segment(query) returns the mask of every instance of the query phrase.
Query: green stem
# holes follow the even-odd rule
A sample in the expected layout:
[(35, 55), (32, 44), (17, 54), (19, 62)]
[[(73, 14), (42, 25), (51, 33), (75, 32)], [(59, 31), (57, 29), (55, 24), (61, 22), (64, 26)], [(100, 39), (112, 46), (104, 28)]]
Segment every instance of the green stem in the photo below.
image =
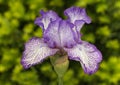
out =
[(58, 85), (63, 85), (63, 80), (62, 79), (64, 75), (68, 68), (69, 64), (68, 56), (64, 55), (66, 56), (61, 56), (57, 55), (59, 56), (50, 57), (50, 59), (52, 66), (53, 66), (56, 73), (58, 77)]
[(63, 82), (62, 77), (58, 77), (58, 85), (63, 85)]

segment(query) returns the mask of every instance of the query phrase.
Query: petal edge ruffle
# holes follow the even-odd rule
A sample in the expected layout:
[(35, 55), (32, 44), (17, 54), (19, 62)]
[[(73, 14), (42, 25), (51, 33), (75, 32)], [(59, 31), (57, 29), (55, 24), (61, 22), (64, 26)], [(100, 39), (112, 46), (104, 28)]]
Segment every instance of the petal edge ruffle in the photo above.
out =
[(44, 32), (46, 30), (50, 22), (53, 21), (57, 20), (59, 17), (55, 12), (51, 10), (47, 12), (44, 12), (42, 9), (40, 12), (41, 16), (37, 18), (36, 19), (34, 23), (41, 27), (43, 30)]

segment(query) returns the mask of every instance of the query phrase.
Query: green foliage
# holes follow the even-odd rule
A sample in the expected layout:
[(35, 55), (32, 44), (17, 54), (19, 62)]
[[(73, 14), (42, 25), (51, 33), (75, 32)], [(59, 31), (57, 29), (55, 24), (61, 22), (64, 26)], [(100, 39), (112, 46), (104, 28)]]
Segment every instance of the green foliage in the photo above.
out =
[(0, 85), (57, 85), (57, 77), (55, 73), (52, 68), (51, 64), (49, 63), (49, 59), (45, 60), (46, 61), (41, 64), (37, 65), (25, 71), (20, 63), (20, 62), (24, 48), (24, 43), (28, 40), (33, 36), (42, 37), (42, 31), (38, 26), (34, 25), (34, 21), (37, 16), (39, 16), (39, 10), (43, 9), (44, 10), (51, 10), (49, 9), (56, 11), (59, 15), (59, 16), (64, 17), (66, 16), (63, 16), (63, 11), (67, 8), (71, 6), (76, 6), (85, 7), (88, 15), (92, 18), (92, 23), (88, 25), (85, 25), (81, 31), (83, 35), (82, 40), (85, 40), (95, 44), (102, 52), (103, 56), (103, 61), (100, 66), (99, 70), (94, 74), (89, 76), (89, 75), (84, 74), (84, 73), (79, 63), (80, 62), (70, 61), (70, 66), (63, 79), (64, 81), (64, 85), (120, 85), (120, 63), (119, 65), (120, 59), (120, 6), (120, 1), (118, 0), (0, 0)]

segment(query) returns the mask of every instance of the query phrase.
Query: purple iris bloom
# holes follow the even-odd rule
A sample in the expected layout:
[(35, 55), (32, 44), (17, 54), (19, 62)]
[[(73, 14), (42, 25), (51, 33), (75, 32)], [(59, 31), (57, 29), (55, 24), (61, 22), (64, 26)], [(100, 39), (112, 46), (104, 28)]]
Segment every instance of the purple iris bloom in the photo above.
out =
[(23, 56), (21, 62), (24, 68), (26, 69), (36, 64), (40, 63), (49, 56), (52, 56), (59, 52), (60, 52), (63, 54), (69, 55), (68, 56), (68, 58), (72, 60), (79, 61), (85, 73), (90, 74), (92, 74), (98, 70), (99, 64), (102, 60), (102, 55), (101, 53), (94, 45), (82, 40), (81, 39), (80, 31), (82, 27), (85, 23), (87, 24), (91, 23), (91, 20), (89, 16), (87, 16), (85, 9), (77, 7), (70, 7), (64, 11), (64, 14), (68, 17), (66, 20), (62, 20), (55, 12), (51, 10), (47, 12), (41, 11), (40, 10), (41, 17), (39, 17), (35, 20), (35, 24), (36, 24), (42, 28), (43, 32), (43, 38), (40, 38), (34, 37), (28, 41), (25, 45), (25, 49), (23, 53)]

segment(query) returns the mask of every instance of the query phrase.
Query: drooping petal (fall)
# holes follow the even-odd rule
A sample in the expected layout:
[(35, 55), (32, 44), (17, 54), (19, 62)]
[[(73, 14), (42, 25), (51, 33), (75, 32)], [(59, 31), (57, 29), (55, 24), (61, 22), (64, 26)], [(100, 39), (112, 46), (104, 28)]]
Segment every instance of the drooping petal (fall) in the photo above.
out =
[(42, 9), (40, 12), (41, 16), (37, 18), (36, 17), (35, 24), (36, 24), (42, 28), (44, 32), (46, 30), (50, 22), (53, 21), (57, 20), (59, 17), (55, 12), (51, 10), (47, 12), (44, 12)]
[(82, 67), (83, 68), (85, 73), (90, 74), (92, 74), (97, 71), (97, 70), (99, 66), (100, 61), (101, 63), (102, 57), (102, 56), (99, 50), (93, 45), (87, 42), (83, 41), (82, 42), (81, 44), (77, 44), (77, 45), (70, 49), (64, 49), (67, 51), (69, 58), (69, 59), (79, 61), (81, 63)]
[(26, 69), (36, 64), (41, 62), (46, 58), (49, 56), (53, 55), (59, 50), (57, 49), (53, 49), (49, 48), (47, 44), (45, 43), (44, 43), (43, 39), (42, 39), (35, 37), (31, 39), (25, 44), (25, 49), (23, 53), (23, 56), (21, 62), (24, 68)]

